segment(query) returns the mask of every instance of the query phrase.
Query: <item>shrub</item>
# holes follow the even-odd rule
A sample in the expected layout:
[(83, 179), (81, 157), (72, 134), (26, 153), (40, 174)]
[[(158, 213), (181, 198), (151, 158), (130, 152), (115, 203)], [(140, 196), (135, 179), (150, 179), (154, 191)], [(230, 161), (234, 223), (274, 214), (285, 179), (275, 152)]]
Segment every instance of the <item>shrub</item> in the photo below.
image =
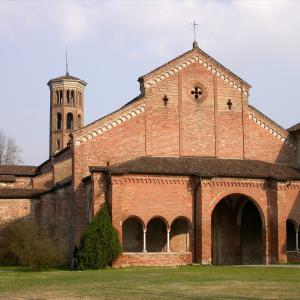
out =
[(36, 271), (59, 266), (65, 263), (64, 252), (62, 247), (52, 238), (47, 230), (43, 229), (32, 221), (15, 221), (1, 226), (0, 239), (0, 263), (8, 265), (20, 265), (29, 267)]
[(96, 215), (92, 222), (89, 224), (84, 232), (80, 242), (78, 257), (80, 268), (85, 269), (95, 269), (104, 268), (112, 265), (112, 263), (121, 253), (121, 247), (116, 229), (112, 225), (108, 209), (106, 204), (104, 204), (100, 211)]

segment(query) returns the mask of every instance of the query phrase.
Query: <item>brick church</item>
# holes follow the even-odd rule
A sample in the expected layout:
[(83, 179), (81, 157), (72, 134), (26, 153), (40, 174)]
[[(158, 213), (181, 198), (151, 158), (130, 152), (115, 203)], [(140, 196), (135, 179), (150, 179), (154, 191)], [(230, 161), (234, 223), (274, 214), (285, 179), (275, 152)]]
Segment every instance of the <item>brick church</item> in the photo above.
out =
[(195, 41), (192, 49), (139, 78), (140, 94), (119, 109), (89, 124), (84, 126), (84, 92), (87, 82), (67, 74), (49, 81), (50, 95), (50, 158), (38, 166), (0, 166), (0, 222), (22, 218), (33, 219), (42, 226), (58, 229), (61, 243), (67, 246), (70, 256), (75, 245), (78, 245), (83, 230), (105, 202), (109, 205), (113, 225), (117, 230), (124, 251), (114, 266), (156, 265), (179, 265), (195, 263), (208, 264), (268, 264), (299, 260), (300, 188), (300, 123), (288, 129), (283, 128), (248, 103), (250, 85), (200, 49)]

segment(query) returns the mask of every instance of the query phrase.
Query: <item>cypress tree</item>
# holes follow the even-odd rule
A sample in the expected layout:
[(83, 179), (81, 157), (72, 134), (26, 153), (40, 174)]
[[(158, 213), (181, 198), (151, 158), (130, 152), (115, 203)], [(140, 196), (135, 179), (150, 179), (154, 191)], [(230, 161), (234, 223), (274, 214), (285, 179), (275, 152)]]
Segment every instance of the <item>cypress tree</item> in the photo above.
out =
[(104, 204), (91, 223), (87, 227), (84, 232), (80, 242), (78, 257), (80, 268), (85, 269), (98, 269), (107, 267), (112, 265), (113, 261), (121, 254), (121, 247), (117, 231), (112, 225), (107, 205)]

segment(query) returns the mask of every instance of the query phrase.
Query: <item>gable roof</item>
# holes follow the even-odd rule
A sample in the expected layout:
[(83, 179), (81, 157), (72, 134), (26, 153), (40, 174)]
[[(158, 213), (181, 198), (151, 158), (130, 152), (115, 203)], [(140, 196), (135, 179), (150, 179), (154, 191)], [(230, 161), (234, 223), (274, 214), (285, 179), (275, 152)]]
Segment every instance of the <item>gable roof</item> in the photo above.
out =
[(36, 172), (37, 167), (33, 166), (14, 165), (0, 165), (0, 175), (7, 175), (26, 176), (33, 176), (37, 173)]
[(219, 77), (230, 85), (234, 88), (238, 90), (243, 92), (248, 95), (248, 91), (252, 86), (232, 72), (214, 59), (198, 47), (195, 47), (163, 65), (140, 77), (139, 80), (143, 85), (145, 89), (149, 88), (164, 79), (174, 74), (193, 63), (198, 63), (214, 74)]
[(224, 159), (197, 157), (142, 157), (109, 167), (90, 167), (90, 172), (109, 172), (113, 174), (153, 174), (176, 175), (198, 175), (205, 178), (220, 177), (246, 178), (259, 179), (274, 179), (282, 181), (291, 180), (300, 180), (300, 169), (296, 169), (286, 166), (255, 160), (229, 159)]

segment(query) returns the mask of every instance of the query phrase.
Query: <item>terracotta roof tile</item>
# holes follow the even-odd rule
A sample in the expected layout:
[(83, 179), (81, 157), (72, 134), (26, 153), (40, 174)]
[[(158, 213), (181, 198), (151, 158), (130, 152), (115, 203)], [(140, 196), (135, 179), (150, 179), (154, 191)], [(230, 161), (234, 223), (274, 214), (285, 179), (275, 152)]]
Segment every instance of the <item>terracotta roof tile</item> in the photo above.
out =
[(0, 165), (0, 175), (8, 175), (27, 176), (32, 176), (36, 174), (36, 167), (34, 166), (13, 165), (12, 165)]
[(139, 173), (144, 174), (155, 174), (178, 175), (197, 175), (210, 178), (213, 177), (227, 177), (250, 178), (266, 179), (287, 180), (300, 180), (300, 169), (295, 169), (287, 166), (254, 160), (230, 159), (223, 159), (196, 157), (143, 157), (109, 167), (90, 167), (90, 171), (107, 171), (113, 174)]
[(0, 191), (0, 198), (30, 198), (39, 195), (39, 194), (44, 192), (44, 190), (42, 189), (23, 189), (5, 188), (1, 188)]
[(0, 175), (0, 182), (15, 182), (16, 180), (15, 176), (13, 175)]

